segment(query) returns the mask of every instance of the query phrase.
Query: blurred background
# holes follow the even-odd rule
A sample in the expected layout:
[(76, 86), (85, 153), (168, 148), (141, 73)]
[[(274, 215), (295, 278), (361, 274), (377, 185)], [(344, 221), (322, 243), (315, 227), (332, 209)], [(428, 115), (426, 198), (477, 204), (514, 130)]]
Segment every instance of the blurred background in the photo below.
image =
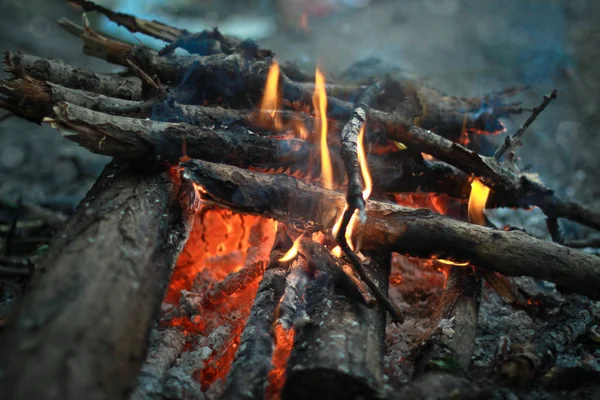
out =
[[(545, 93), (557, 87), (559, 96), (537, 120), (525, 136), (525, 146), (518, 152), (522, 166), (526, 165), (559, 193), (583, 201), (595, 208), (600, 208), (600, 184), (597, 178), (600, 167), (600, 116), (598, 112), (600, 93), (600, 1), (590, 0), (303, 0), (99, 0), (103, 5), (144, 18), (156, 19), (194, 32), (217, 26), (223, 33), (254, 39), (263, 47), (274, 51), (280, 61), (292, 61), (310, 72), (318, 61), (329, 76), (337, 77), (359, 62), (378, 74), (396, 70), (426, 80), (429, 86), (452, 95), (477, 96), (510, 86), (529, 86), (519, 97), (527, 108), (538, 104)], [(9, 118), (0, 123), (0, 201), (13, 201), (22, 198), (35, 203), (70, 209), (77, 205), (107, 161), (106, 157), (93, 155), (61, 137), (48, 126), (39, 127), (16, 118)], [(116, 67), (83, 55), (81, 42), (60, 29), (54, 21), (64, 16), (79, 23), (81, 14), (64, 0), (2, 0), (0, 16), (0, 49), (21, 51), (40, 56), (59, 58), (73, 65), (102, 72), (117, 71)], [(156, 48), (163, 47), (162, 43), (139, 34), (133, 35), (96, 15), (90, 15), (91, 23), (103, 32), (131, 42), (141, 41)], [(528, 115), (520, 115), (504, 121), (510, 134)]]

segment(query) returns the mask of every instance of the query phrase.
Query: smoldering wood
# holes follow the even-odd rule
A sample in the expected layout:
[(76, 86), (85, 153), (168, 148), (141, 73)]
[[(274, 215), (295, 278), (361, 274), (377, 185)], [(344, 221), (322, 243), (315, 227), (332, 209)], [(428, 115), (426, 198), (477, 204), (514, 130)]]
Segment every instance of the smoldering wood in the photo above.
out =
[[(481, 265), (508, 276), (526, 275), (557, 283), (563, 289), (595, 298), (600, 298), (600, 258), (563, 246), (534, 238), (522, 231), (502, 231), (454, 220), (423, 209), (415, 209), (369, 200), (367, 204), (367, 223), (360, 228), (363, 236), (362, 249), (389, 249), (399, 253), (417, 257), (428, 258), (436, 257), (461, 261), (469, 260), (473, 265)], [(326, 231), (332, 228), (345, 204), (343, 194), (308, 185), (286, 175), (269, 175), (248, 171), (231, 166), (219, 165), (201, 161), (195, 161), (182, 164), (184, 179), (190, 179), (204, 187), (207, 193), (202, 196), (208, 201), (245, 213), (258, 214), (296, 225), (309, 231)]]
[(512, 384), (526, 386), (532, 383), (535, 378), (548, 370), (552, 367), (557, 356), (587, 332), (588, 327), (595, 319), (593, 306), (588, 299), (572, 297), (570, 304), (565, 305), (561, 311), (558, 321), (548, 324), (533, 335), (531, 339), (513, 346), (506, 358), (499, 363), (497, 377)]
[(482, 281), (473, 268), (451, 267), (447, 271), (446, 285), (437, 310), (432, 320), (433, 329), (419, 347), (415, 363), (415, 377), (435, 371), (443, 372), (463, 376), (468, 369), (475, 344), (476, 331), (482, 285)]
[(141, 80), (135, 77), (126, 77), (96, 73), (85, 69), (77, 69), (60, 60), (43, 58), (18, 52), (6, 51), (4, 61), (6, 70), (15, 76), (21, 78), (27, 76), (43, 81), (47, 81), (70, 88), (89, 91), (107, 96), (131, 100), (142, 100), (142, 87)]
[(278, 261), (291, 246), (291, 242), (283, 230), (279, 228), (271, 254), (269, 264), (266, 269), (259, 287), (242, 335), (236, 355), (226, 380), (226, 384), (223, 394), (223, 398), (250, 399), (264, 399), (268, 375), (272, 367), (272, 358), (274, 343), (271, 333), (272, 327), (275, 320), (275, 312), (285, 288), (286, 276), (288, 272), (288, 264)]
[(155, 346), (150, 348), (138, 377), (137, 387), (131, 396), (131, 400), (145, 400), (158, 399), (162, 397), (162, 381), (168, 368), (170, 368), (183, 351), (186, 340), (183, 332), (179, 327), (165, 328), (156, 334), (160, 337), (157, 341), (152, 340)]
[(132, 389), (145, 356), (148, 334), (167, 285), (171, 269), (187, 237), (192, 215), (180, 207), (177, 185), (168, 174), (159, 172), (138, 172), (126, 165), (113, 163), (109, 165), (70, 219), (57, 234), (46, 257), (39, 266), (15, 318), (1, 338), (0, 351), (2, 370), (1, 391), (9, 399), (124, 399)]
[(285, 330), (292, 328), (298, 316), (301, 312), (300, 304), (305, 292), (305, 289), (310, 277), (307, 272), (308, 268), (308, 264), (305, 258), (301, 256), (293, 260), (289, 267), (289, 271), (286, 277), (286, 282), (284, 291), (276, 311), (276, 323), (280, 323)]
[[(332, 399), (363, 398), (376, 398), (383, 389), (383, 367), (385, 324), (385, 311), (382, 307), (370, 308), (349, 299), (346, 294), (337, 290), (332, 277), (324, 273), (320, 273), (307, 285), (304, 300), (308, 320), (296, 328), (293, 347), (286, 368), (286, 380), (282, 395), (283, 399), (325, 398)], [(385, 250), (382, 254), (368, 253), (369, 263), (366, 268), (383, 292), (387, 290), (391, 254)]]

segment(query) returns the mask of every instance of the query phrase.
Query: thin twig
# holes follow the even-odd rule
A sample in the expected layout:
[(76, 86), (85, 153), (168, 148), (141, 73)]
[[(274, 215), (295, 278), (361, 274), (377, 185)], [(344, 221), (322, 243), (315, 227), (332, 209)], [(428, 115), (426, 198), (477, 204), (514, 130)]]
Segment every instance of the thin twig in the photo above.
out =
[(507, 136), (499, 149), (495, 152), (493, 157), (497, 162), (503, 156), (505, 152), (514, 153), (515, 148), (522, 142), (520, 140), (527, 129), (552, 100), (557, 97), (557, 91), (555, 88), (550, 95), (544, 95), (544, 98), (541, 104), (534, 108), (528, 119), (524, 122), (516, 133), (512, 136)]

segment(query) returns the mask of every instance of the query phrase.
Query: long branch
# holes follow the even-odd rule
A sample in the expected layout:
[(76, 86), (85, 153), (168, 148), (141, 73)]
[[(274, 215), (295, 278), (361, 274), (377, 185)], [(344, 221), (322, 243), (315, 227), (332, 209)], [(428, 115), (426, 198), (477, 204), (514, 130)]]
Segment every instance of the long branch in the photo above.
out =
[[(521, 231), (508, 231), (496, 230), (459, 221), (422, 209), (413, 209), (375, 201), (367, 201), (367, 223), (362, 226), (363, 249), (376, 248), (387, 248), (398, 253), (425, 258), (438, 257), (461, 261), (468, 260), (474, 265), (482, 265), (508, 276), (526, 275), (554, 282), (565, 289), (595, 298), (600, 298), (600, 258), (553, 243), (536, 239)], [(345, 203), (343, 194), (309, 185), (284, 175), (270, 175), (252, 172), (229, 166), (198, 161), (183, 164), (184, 178), (193, 180), (205, 189), (204, 198), (243, 213), (254, 213), (295, 224), (309, 230), (330, 230), (334, 224)]]

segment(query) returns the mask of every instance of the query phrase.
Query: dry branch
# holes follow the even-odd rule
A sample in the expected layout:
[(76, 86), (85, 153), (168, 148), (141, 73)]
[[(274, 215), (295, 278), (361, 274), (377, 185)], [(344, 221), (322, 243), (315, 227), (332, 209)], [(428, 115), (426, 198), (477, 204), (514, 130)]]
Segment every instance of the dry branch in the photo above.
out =
[[(474, 265), (482, 265), (508, 276), (526, 275), (554, 282), (568, 290), (595, 298), (600, 298), (600, 258), (556, 244), (536, 239), (521, 231), (501, 231), (454, 220), (423, 209), (413, 209), (369, 200), (367, 204), (367, 223), (362, 227), (363, 249), (384, 248), (412, 256), (428, 258), (437, 256), (448, 259), (468, 260)], [(342, 194), (305, 184), (285, 175), (269, 175), (252, 172), (229, 166), (198, 161), (183, 164), (184, 177), (201, 185), (207, 192), (204, 198), (239, 212), (260, 214), (280, 221), (291, 222), (310, 231), (331, 229), (345, 204)]]
[(107, 96), (131, 100), (142, 100), (142, 87), (141, 82), (138, 78), (96, 73), (85, 69), (76, 69), (60, 60), (42, 58), (17, 52), (7, 51), (4, 60), (7, 71), (20, 78), (27, 76), (43, 81), (47, 81), (70, 88), (83, 90)]
[(171, 268), (185, 241), (190, 227), (189, 218), (179, 205), (176, 187), (167, 173), (137, 173), (124, 165), (111, 164), (107, 168), (69, 221), (58, 233), (46, 257), (38, 268), (19, 312), (0, 342), (1, 373), (0, 390), (9, 399), (122, 399), (132, 390), (146, 351), (148, 333), (167, 285)]
[[(296, 329), (293, 348), (286, 369), (286, 381), (283, 392), (282, 398), (287, 399), (325, 398), (330, 399), (365, 398), (376, 398), (383, 388), (383, 366), (385, 323), (385, 314), (383, 308), (368, 308), (361, 304), (349, 300), (344, 293), (337, 292), (333, 280), (326, 274), (319, 274), (307, 286), (304, 298), (308, 320)], [(370, 254), (370, 264), (366, 267), (381, 289), (386, 292), (390, 265), (390, 253), (385, 252), (381, 255)]]
[(495, 152), (493, 156), (496, 161), (501, 159), (505, 152), (509, 151), (509, 159), (510, 163), (514, 157), (514, 152), (517, 146), (520, 142), (526, 130), (537, 117), (546, 107), (551, 101), (557, 97), (557, 91), (556, 89), (549, 95), (545, 95), (542, 103), (534, 108), (527, 120), (523, 123), (516, 133), (512, 136), (508, 135), (499, 149)]

